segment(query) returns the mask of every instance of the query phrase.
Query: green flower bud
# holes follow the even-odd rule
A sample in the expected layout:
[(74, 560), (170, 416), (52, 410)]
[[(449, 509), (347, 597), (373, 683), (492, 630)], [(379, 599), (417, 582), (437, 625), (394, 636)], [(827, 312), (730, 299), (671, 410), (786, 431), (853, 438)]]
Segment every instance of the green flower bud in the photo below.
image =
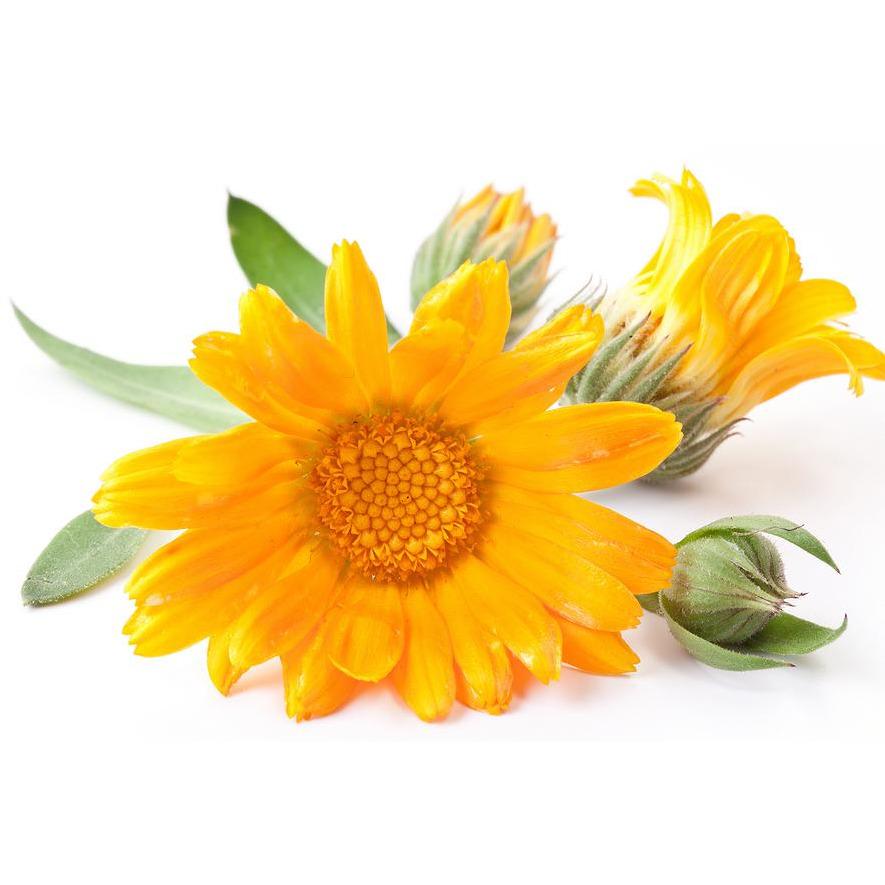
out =
[(683, 626), (710, 642), (731, 645), (741, 644), (757, 633), (794, 598), (801, 595), (792, 591), (785, 583), (783, 561), (773, 543), (761, 534), (730, 533), (697, 538), (680, 547), (670, 586), (664, 592), (671, 612)]
[(846, 630), (847, 618), (835, 629), (800, 619), (783, 611), (799, 595), (787, 586), (781, 555), (767, 535), (786, 540), (835, 569), (836, 565), (820, 541), (800, 525), (776, 516), (746, 516), (721, 519), (693, 532), (676, 544), (677, 558), (669, 586), (659, 593), (642, 595), (638, 599), (646, 610), (663, 616), (674, 638), (694, 657), (706, 665), (726, 670), (743, 671), (792, 666), (783, 656), (808, 654), (832, 642)]

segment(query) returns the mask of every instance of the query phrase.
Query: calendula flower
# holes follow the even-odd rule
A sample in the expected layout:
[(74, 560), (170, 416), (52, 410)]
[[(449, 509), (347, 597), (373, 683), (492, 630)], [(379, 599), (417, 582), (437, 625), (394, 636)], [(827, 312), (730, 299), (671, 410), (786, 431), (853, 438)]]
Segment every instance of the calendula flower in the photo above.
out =
[(885, 379), (885, 353), (834, 322), (854, 311), (856, 302), (846, 286), (829, 279), (802, 279), (802, 267), (791, 236), (775, 218), (767, 215), (726, 215), (713, 225), (708, 199), (699, 181), (686, 170), (679, 182), (660, 176), (637, 182), (632, 193), (661, 200), (669, 208), (669, 224), (661, 245), (639, 275), (624, 289), (603, 297), (598, 308), (606, 323), (606, 341), (589, 364), (571, 383), (567, 393), (573, 403), (622, 399), (652, 403), (675, 412), (685, 427), (684, 443), (651, 477), (660, 480), (683, 476), (699, 468), (739, 421), (757, 405), (809, 379), (834, 374), (848, 374), (850, 390), (860, 396), (864, 377)]
[(510, 315), (506, 266), (490, 260), (463, 268), (425, 295), (415, 314), (410, 333), (389, 352), (378, 285), (356, 244), (336, 246), (326, 280), (326, 338), (296, 317), (270, 289), (259, 285), (240, 301), (240, 334), (210, 333), (195, 340), (194, 373), (256, 420), (223, 433), (178, 440), (126, 456), (110, 467), (94, 500), (95, 517), (106, 525), (185, 530), (139, 566), (127, 586), (137, 609), (124, 629), (139, 655), (167, 655), (209, 636), (208, 665), (213, 683), (225, 694), (247, 669), (277, 656), (282, 660), (288, 713), (300, 719), (331, 713), (361, 685), (392, 677), (401, 695), (427, 721), (446, 715), (456, 695), (469, 706), (492, 713), (504, 710), (510, 699), (513, 658), (544, 683), (558, 676), (561, 661), (596, 674), (632, 671), (637, 659), (619, 635), (641, 616), (635, 595), (666, 586), (675, 553), (668, 541), (611, 511), (571, 494), (630, 481), (652, 469), (676, 447), (681, 431), (672, 416), (649, 406), (623, 403), (548, 409), (560, 396), (568, 379), (588, 358), (602, 335), (601, 321), (581, 306), (568, 309), (509, 352), (502, 352)]
[(422, 244), (415, 258), (412, 274), (412, 297), (414, 306), (430, 288), (452, 273), (466, 260), (479, 261), (489, 258), (506, 261), (510, 271), (511, 316), (509, 337), (512, 341), (523, 332), (537, 311), (537, 303), (548, 282), (548, 271), (556, 236), (556, 226), (547, 213), (535, 217), (521, 190), (502, 195), (488, 185), (470, 200), (453, 208), (433, 234)]

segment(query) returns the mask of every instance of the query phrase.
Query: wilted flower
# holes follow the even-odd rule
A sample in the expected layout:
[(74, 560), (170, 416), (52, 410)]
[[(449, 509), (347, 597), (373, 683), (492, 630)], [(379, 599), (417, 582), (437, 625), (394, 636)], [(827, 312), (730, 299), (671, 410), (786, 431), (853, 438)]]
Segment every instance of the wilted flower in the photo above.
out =
[(512, 309), (509, 336), (511, 340), (523, 332), (536, 312), (538, 300), (548, 282), (548, 269), (556, 236), (556, 227), (548, 214), (535, 216), (529, 204), (525, 202), (523, 189), (504, 195), (488, 186), (470, 200), (453, 208), (435, 231), (421, 246), (414, 261), (411, 285), (413, 307), (435, 285), (456, 270), (466, 259), (476, 262), (489, 258), (506, 261), (510, 275), (510, 294)]
[(632, 193), (662, 200), (670, 211), (669, 226), (657, 252), (631, 284), (597, 302), (606, 325), (606, 340), (592, 361), (570, 384), (566, 395), (574, 402), (625, 400), (651, 403), (674, 412), (686, 428), (680, 448), (650, 478), (658, 481), (686, 475), (699, 468), (750, 409), (808, 379), (834, 374), (848, 374), (855, 395), (863, 391), (863, 376), (885, 379), (885, 353), (833, 322), (855, 310), (855, 300), (843, 284), (827, 279), (801, 279), (802, 267), (791, 236), (775, 218), (767, 215), (726, 215), (713, 225), (708, 200), (700, 183), (687, 169), (679, 182), (660, 176), (637, 182)]
[(744, 670), (786, 666), (788, 662), (764, 656), (768, 654), (805, 654), (833, 641), (845, 630), (847, 618), (838, 629), (825, 628), (795, 617), (784, 611), (799, 594), (790, 589), (786, 583), (783, 562), (775, 545), (764, 534), (785, 538), (833, 567), (837, 567), (821, 543), (801, 526), (771, 515), (726, 518), (692, 533), (677, 544), (677, 559), (669, 586), (660, 593), (641, 597), (642, 604), (648, 609), (664, 615), (674, 636), (691, 654), (706, 664), (722, 669)]

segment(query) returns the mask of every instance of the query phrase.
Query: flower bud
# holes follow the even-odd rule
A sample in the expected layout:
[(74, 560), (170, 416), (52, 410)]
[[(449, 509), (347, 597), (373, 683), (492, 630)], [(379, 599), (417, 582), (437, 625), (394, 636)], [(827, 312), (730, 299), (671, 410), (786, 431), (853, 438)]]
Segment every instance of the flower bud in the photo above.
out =
[(741, 671), (793, 666), (781, 656), (807, 654), (832, 642), (846, 630), (847, 618), (837, 628), (828, 628), (791, 615), (783, 611), (798, 594), (787, 586), (781, 556), (767, 534), (787, 541), (839, 571), (823, 544), (802, 526), (777, 516), (726, 517), (691, 533), (676, 544), (677, 558), (668, 587), (659, 593), (639, 596), (640, 603), (648, 610), (664, 617), (674, 638), (696, 659), (718, 669)]
[(549, 281), (548, 270), (556, 235), (556, 227), (549, 215), (534, 216), (522, 189), (509, 194), (500, 194), (489, 185), (470, 200), (453, 208), (437, 229), (421, 246), (414, 261), (411, 284), (413, 308), (428, 290), (455, 271), (465, 260), (480, 261), (490, 257), (507, 263), (510, 276), (510, 294), (512, 311), (509, 335), (512, 340), (525, 330), (537, 310), (537, 302)]
[(732, 645), (740, 644), (759, 632), (791, 599), (801, 595), (791, 591), (785, 582), (783, 562), (773, 543), (762, 535), (733, 533), (697, 538), (680, 547), (670, 586), (664, 592), (671, 613), (685, 627), (710, 642)]

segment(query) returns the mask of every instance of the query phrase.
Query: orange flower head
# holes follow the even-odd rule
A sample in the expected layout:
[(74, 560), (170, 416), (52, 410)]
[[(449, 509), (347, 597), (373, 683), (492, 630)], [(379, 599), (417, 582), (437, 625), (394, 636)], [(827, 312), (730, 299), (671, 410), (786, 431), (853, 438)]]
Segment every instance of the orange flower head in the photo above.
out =
[(140, 564), (127, 585), (136, 610), (124, 629), (139, 655), (165, 655), (207, 638), (210, 677), (225, 695), (251, 667), (280, 658), (289, 714), (301, 720), (334, 712), (367, 683), (391, 678), (407, 704), (426, 721), (445, 716), (456, 697), (472, 708), (498, 714), (509, 704), (514, 668), (524, 667), (544, 683), (558, 676), (562, 662), (590, 672), (608, 674), (632, 671), (638, 659), (619, 635), (641, 616), (635, 595), (657, 591), (668, 583), (676, 552), (664, 538), (574, 493), (628, 482), (655, 468), (678, 444), (681, 430), (671, 415), (649, 406), (623, 402), (549, 410), (602, 338), (602, 322), (583, 306), (570, 307), (509, 351), (502, 351), (510, 319), (506, 264), (490, 260), (463, 266), (428, 292), (417, 307), (409, 334), (388, 351), (385, 319), (377, 284), (357, 245), (336, 246), (326, 280), (326, 336), (294, 316), (272, 290), (259, 285), (240, 300), (240, 333), (209, 333), (195, 340), (194, 373), (254, 419), (223, 433), (181, 439), (126, 456), (110, 466), (94, 499), (95, 517), (106, 525), (181, 530), (181, 534)]

